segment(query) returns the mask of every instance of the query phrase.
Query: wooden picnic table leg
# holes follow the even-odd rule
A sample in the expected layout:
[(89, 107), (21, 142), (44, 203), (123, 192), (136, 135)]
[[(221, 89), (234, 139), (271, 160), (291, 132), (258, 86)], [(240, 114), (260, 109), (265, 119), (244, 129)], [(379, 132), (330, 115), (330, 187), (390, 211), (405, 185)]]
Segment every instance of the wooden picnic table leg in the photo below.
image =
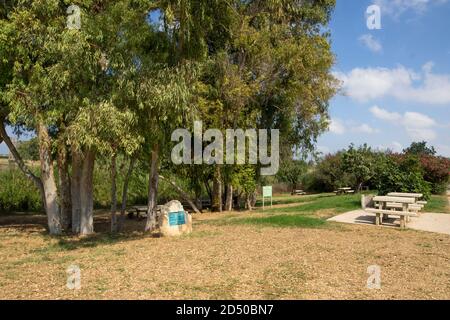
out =
[[(404, 212), (408, 212), (409, 210), (408, 211), (409, 205), (405, 203), (404, 203), (402, 207)], [(405, 217), (405, 224), (409, 221), (409, 217), (407, 217), (409, 216)]]
[(406, 227), (406, 216), (402, 215), (401, 217), (400, 215), (400, 227), (401, 229), (405, 229)]
[[(384, 217), (383, 213), (380, 213), (380, 224), (384, 223), (383, 222)], [(379, 206), (378, 204), (380, 210), (383, 210), (383, 203), (381, 202), (379, 202)]]
[(380, 216), (381, 214), (380, 213), (376, 213), (376, 225), (379, 226), (380, 224)]

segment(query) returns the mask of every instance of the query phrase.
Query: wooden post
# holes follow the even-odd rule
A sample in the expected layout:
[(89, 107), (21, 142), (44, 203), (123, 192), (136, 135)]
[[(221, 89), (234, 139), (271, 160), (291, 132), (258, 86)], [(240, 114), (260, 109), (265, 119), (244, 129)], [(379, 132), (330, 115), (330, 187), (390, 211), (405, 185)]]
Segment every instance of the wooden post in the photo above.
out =
[[(380, 221), (380, 224), (384, 223), (383, 222), (383, 213), (380, 213), (380, 219), (379, 217)], [(378, 204), (380, 210), (383, 210), (383, 203), (381, 202), (379, 202), (379, 206)]]
[(404, 215), (403, 214), (400, 218), (400, 225), (401, 229), (405, 229), (406, 227), (406, 220), (405, 222), (406, 218), (405, 220), (406, 216)]

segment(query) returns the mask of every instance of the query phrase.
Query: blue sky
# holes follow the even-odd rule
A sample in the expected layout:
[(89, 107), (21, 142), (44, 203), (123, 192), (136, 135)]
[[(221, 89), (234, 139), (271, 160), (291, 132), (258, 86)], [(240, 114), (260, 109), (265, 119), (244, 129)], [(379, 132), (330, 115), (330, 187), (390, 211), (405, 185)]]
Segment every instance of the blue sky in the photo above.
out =
[[(325, 153), (334, 151), (344, 148), (353, 142), (358, 145), (365, 142), (376, 148), (400, 151), (414, 141), (425, 140), (434, 145), (440, 154), (450, 157), (450, 0), (337, 0), (337, 5), (330, 25), (332, 36), (332, 47), (337, 59), (334, 71), (336, 75), (342, 82), (342, 92), (331, 101), (330, 110), (332, 120), (330, 131), (319, 138), (318, 149)], [(367, 8), (375, 3), (381, 9), (381, 30), (370, 30), (367, 26)]]
[[(365, 142), (376, 148), (400, 151), (414, 141), (426, 140), (435, 147), (441, 155), (450, 156), (450, 0), (337, 0), (337, 5), (331, 23), (332, 47), (337, 59), (334, 71), (336, 75), (342, 82), (342, 92), (330, 102), (331, 130), (319, 138), (318, 149), (324, 153), (331, 152), (347, 147), (350, 143), (361, 144)], [(368, 30), (366, 9), (373, 4), (378, 5), (381, 11), (381, 30)], [(8, 152), (3, 142), (0, 146), (0, 154)]]

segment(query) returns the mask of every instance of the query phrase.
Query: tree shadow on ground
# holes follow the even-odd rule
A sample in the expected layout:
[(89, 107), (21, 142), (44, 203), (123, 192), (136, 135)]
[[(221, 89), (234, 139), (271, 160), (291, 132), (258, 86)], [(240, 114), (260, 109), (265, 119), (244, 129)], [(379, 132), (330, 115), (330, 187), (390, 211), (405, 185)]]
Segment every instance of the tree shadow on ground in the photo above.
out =
[(88, 236), (76, 236), (68, 233), (60, 236), (49, 236), (47, 228), (47, 216), (40, 214), (13, 214), (0, 216), (0, 231), (7, 229), (11, 230), (15, 232), (31, 234), (39, 234), (50, 239), (55, 239), (58, 241), (52, 245), (62, 251), (71, 250), (75, 250), (81, 248), (87, 248), (96, 247), (100, 245), (109, 245), (126, 241), (133, 241), (148, 238), (160, 237), (160, 233), (144, 233), (145, 220), (131, 219), (125, 218), (123, 232), (116, 234), (110, 232), (110, 218), (108, 213), (99, 211), (94, 216), (94, 227), (95, 233)]

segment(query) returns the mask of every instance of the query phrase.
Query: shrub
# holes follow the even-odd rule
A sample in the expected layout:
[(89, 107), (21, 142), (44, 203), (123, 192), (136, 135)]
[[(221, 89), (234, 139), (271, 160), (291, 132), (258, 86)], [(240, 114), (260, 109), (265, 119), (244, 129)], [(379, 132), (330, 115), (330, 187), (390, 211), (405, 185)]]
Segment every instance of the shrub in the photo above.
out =
[(355, 180), (352, 174), (344, 171), (342, 164), (342, 152), (339, 152), (333, 155), (328, 155), (323, 159), (311, 170), (304, 177), (302, 182), (306, 190), (310, 191), (325, 192), (330, 192), (339, 187), (343, 187), (355, 184)]
[(402, 165), (397, 162), (395, 157), (383, 155), (380, 155), (377, 161), (374, 180), (377, 189), (380, 195), (385, 195), (390, 192), (404, 192), (423, 193), (425, 199), (429, 199), (431, 195), (431, 184), (424, 180), (421, 170), (411, 170), (414, 166), (415, 168), (420, 167), (417, 158), (414, 163), (414, 158), (409, 157)]
[(13, 169), (0, 171), (0, 212), (24, 211), (37, 212), (42, 212), (43, 210), (41, 198), (38, 190), (33, 183), (29, 180), (17, 169)]
[(447, 188), (449, 182), (450, 170), (450, 159), (442, 157), (438, 157), (429, 155), (422, 155), (420, 158), (420, 163), (423, 169), (423, 174), (425, 180), (431, 183), (432, 193), (439, 194), (445, 192)]

